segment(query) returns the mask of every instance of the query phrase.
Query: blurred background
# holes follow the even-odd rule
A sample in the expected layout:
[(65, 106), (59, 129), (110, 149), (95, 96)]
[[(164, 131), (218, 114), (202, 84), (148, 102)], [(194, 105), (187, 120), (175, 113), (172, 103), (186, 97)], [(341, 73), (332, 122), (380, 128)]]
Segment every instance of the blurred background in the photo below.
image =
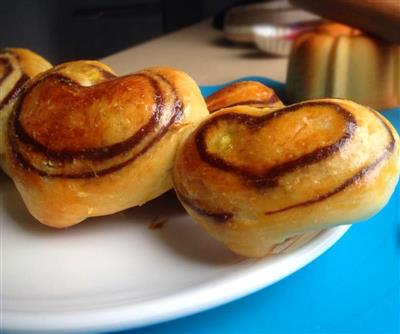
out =
[[(214, 16), (230, 6), (240, 2), (236, 0), (193, 0), (189, 1), (179, 0), (71, 0), (67, 1), (59, 0), (1, 0), (2, 8), (0, 12), (0, 47), (10, 46), (30, 48), (54, 63), (80, 58), (95, 59), (103, 57), (123, 49), (200, 21), (207, 17)], [(252, 1), (239, 1), (243, 3)]]
[[(131, 67), (118, 66), (135, 61), (137, 67), (145, 67), (149, 64), (167, 64), (178, 67), (195, 74), (196, 79), (206, 83), (211, 76), (220, 82), (230, 80), (240, 75), (266, 74), (274, 79), (287, 82), (286, 91), (287, 101), (294, 102), (317, 97), (336, 97), (347, 98), (380, 109), (398, 106), (400, 102), (400, 86), (398, 82), (400, 46), (400, 0), (189, 0), (5, 0), (1, 0), (0, 23), (0, 47), (21, 47), (30, 49), (55, 64), (78, 59), (101, 59), (120, 51), (188, 26), (192, 27), (165, 39), (169, 44), (160, 44), (150, 52), (143, 51), (141, 56), (126, 58), (113, 66), (120, 73), (131, 71)], [(204, 59), (213, 60), (213, 72), (205, 70)], [(269, 73), (264, 61), (270, 58)], [(370, 77), (366, 82), (362, 77)], [(343, 66), (330, 66), (339, 63)], [(192, 25), (198, 22), (203, 22), (196, 26)]]

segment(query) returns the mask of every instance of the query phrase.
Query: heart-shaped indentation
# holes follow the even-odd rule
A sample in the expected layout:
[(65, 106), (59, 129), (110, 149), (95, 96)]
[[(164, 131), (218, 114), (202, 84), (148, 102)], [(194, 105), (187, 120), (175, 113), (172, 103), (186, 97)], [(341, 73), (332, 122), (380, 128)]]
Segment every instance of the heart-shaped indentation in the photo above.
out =
[(297, 168), (320, 161), (337, 151), (350, 139), (356, 127), (356, 121), (353, 115), (345, 109), (338, 105), (322, 101), (318, 102), (308, 102), (284, 108), (259, 116), (240, 113), (225, 113), (213, 118), (201, 128), (196, 137), (196, 144), (202, 159), (215, 167), (241, 175), (259, 186), (272, 186), (276, 184), (276, 178)]
[[(57, 68), (43, 76), (25, 89), (16, 105), (11, 120), (11, 129), (9, 137), (15, 155), (22, 165), (43, 175), (53, 177), (87, 178), (105, 174), (121, 168), (142, 154), (167, 132), (168, 128), (183, 115), (182, 101), (177, 96), (174, 86), (163, 76), (149, 70), (118, 78), (113, 75), (102, 67), (91, 64), (79, 69), (80, 77), (69, 75), (68, 66), (78, 66), (68, 64)], [(86, 81), (96, 83), (90, 86)], [(86, 71), (87, 76), (82, 75)]]

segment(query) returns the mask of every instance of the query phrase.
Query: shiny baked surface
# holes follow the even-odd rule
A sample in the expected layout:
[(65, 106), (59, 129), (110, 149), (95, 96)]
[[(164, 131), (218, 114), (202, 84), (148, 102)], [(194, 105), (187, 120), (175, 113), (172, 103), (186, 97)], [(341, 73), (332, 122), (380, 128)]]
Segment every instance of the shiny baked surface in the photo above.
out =
[(227, 108), (215, 113), (200, 125), (179, 150), (174, 170), (174, 184), (182, 203), (195, 220), (201, 224), (212, 236), (221, 241), (237, 253), (248, 256), (261, 256), (274, 251), (273, 247), (290, 237), (336, 225), (350, 223), (369, 217), (386, 204), (397, 181), (399, 170), (399, 158), (398, 135), (391, 125), (375, 111), (346, 100), (324, 99), (305, 102), (275, 110), (267, 109), (261, 110), (246, 106)]
[(217, 91), (213, 94), (207, 97), (206, 102), (210, 113), (217, 111), (220, 109), (240, 105), (250, 105), (254, 107), (283, 107), (283, 104), (273, 90), (269, 87), (257, 81), (241, 81), (239, 82), (233, 83)]
[[(115, 171), (137, 158), (162, 136), (175, 121), (183, 117), (183, 103), (167, 80), (150, 71), (115, 79), (112, 72), (102, 70), (98, 71), (96, 65), (86, 63), (77, 73), (93, 70), (99, 76), (90, 78), (92, 86), (84, 86), (65, 75), (51, 75), (37, 81), (19, 101), (13, 116), (12, 123), (15, 136), (12, 142), (14, 151), (22, 164), (42, 175), (50, 177), (81, 178), (95, 177)], [(56, 72), (63, 74), (63, 67)]]
[(45, 224), (60, 227), (72, 225), (90, 216), (109, 214), (131, 206), (140, 205), (168, 190), (171, 186), (169, 173), (177, 144), (183, 134), (209, 113), (197, 86), (185, 73), (170, 68), (154, 68), (118, 78), (106, 65), (93, 61), (78, 61), (60, 65), (33, 80), (23, 91), (14, 108), (9, 120), (7, 163), (13, 170), (11, 174), (28, 207), (34, 216)]

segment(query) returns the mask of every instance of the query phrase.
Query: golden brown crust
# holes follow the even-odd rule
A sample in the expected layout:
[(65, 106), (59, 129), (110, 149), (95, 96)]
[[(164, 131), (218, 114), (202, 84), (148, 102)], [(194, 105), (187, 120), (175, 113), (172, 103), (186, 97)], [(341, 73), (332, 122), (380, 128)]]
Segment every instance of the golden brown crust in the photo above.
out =
[(212, 113), (221, 109), (239, 105), (249, 105), (262, 108), (268, 107), (275, 108), (283, 107), (283, 104), (272, 89), (256, 81), (243, 81), (234, 83), (223, 88), (211, 95), (206, 100), (207, 106), (211, 114)]
[(286, 95), (291, 103), (300, 102), (308, 99), (330, 97), (345, 98), (378, 109), (395, 107), (400, 105), (400, 45), (386, 43), (363, 34), (358, 30), (338, 24), (328, 24), (318, 27), (315, 31), (303, 33), (295, 40), (292, 48), (287, 75)]
[(324, 99), (305, 102), (272, 111), (252, 108), (244, 106), (228, 108), (215, 113), (201, 124), (183, 144), (178, 152), (174, 170), (174, 185), (181, 202), (196, 221), (202, 225), (212, 236), (221, 241), (234, 251), (245, 256), (258, 257), (274, 252), (274, 247), (289, 238), (311, 232), (316, 232), (331, 226), (349, 223), (367, 218), (383, 207), (391, 195), (398, 178), (400, 165), (398, 135), (389, 122), (374, 111), (346, 100)]
[(23, 86), (29, 79), (34, 77), (40, 73), (45, 71), (51, 68), (51, 64), (45, 59), (29, 50), (18, 48), (8, 48), (0, 50), (0, 164), (3, 164), (5, 149), (5, 129), (8, 117), (11, 111), (15, 99), (21, 91)]
[(60, 65), (33, 80), (24, 88), (11, 114), (8, 129), (7, 163), (13, 170), (11, 174), (29, 210), (42, 223), (57, 227), (66, 227), (77, 223), (88, 217), (112, 213), (133, 206), (140, 205), (160, 195), (171, 187), (170, 172), (176, 147), (182, 135), (209, 114), (196, 84), (185, 73), (169, 68), (153, 68), (122, 77), (116, 77), (110, 69), (99, 62), (79, 61)]

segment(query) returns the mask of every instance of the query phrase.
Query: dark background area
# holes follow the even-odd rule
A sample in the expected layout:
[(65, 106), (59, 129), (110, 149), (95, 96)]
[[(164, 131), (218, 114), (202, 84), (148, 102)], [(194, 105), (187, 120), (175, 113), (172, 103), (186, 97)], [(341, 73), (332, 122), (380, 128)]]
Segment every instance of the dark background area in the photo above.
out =
[(79, 59), (97, 59), (142, 42), (197, 22), (214, 15), (226, 8), (238, 2), (234, 0), (195, 0), (191, 1), (163, 0), (72, 0), (68, 1), (58, 0), (2, 0), (0, 15), (0, 48), (7, 47), (25, 47), (37, 52), (55, 64), (68, 60)]

